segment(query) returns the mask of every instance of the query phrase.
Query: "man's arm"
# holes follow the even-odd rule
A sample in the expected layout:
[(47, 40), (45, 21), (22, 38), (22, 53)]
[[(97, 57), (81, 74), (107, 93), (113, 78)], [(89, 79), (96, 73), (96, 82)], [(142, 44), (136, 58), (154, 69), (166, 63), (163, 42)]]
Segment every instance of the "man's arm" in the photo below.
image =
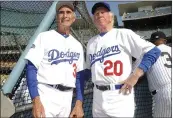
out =
[(37, 87), (38, 82), (37, 79), (37, 68), (33, 65), (31, 61), (28, 60), (28, 64), (26, 66), (26, 75), (27, 83), (30, 95), (32, 100), (36, 97), (39, 96), (38, 90)]
[(37, 84), (38, 84), (37, 77), (37, 69), (33, 64), (33, 63), (28, 60), (28, 64), (26, 66), (26, 75), (27, 83), (29, 91), (33, 104), (33, 109), (32, 113), (34, 117), (45, 117), (45, 113), (44, 108), (41, 102), (38, 91)]
[(87, 81), (90, 77), (91, 79), (91, 71), (87, 69), (86, 69), (84, 70), (83, 70), (77, 73), (76, 84), (76, 100), (75, 107), (73, 109), (71, 115), (70, 113), (70, 117), (74, 117), (74, 116), (78, 117), (82, 117), (84, 116), (83, 109), (83, 102), (84, 98), (83, 100), (84, 93), (84, 89), (85, 83), (84, 85), (85, 81)]
[(120, 93), (122, 92), (126, 94), (127, 94), (127, 92), (128, 90), (131, 94), (131, 91), (132, 87), (136, 84), (139, 78), (146, 72), (147, 72), (148, 69), (151, 68), (152, 65), (156, 62), (159, 57), (161, 53), (160, 49), (159, 49), (156, 47), (152, 48), (151, 50), (144, 54), (144, 55), (141, 62), (137, 68), (135, 70), (126, 80), (121, 83), (124, 84), (121, 89), (120, 92)]
[(155, 47), (146, 53), (144, 55), (142, 59), (142, 60), (139, 65), (133, 73), (133, 75), (138, 77), (139, 78), (146, 72), (147, 72), (150, 67), (151, 69), (151, 67), (157, 60), (161, 54), (161, 52), (159, 48)]
[(89, 79), (90, 77), (91, 79), (91, 70), (87, 69), (83, 70), (77, 73), (76, 84), (76, 90), (77, 98), (76, 96), (77, 100), (81, 100), (79, 101), (83, 102), (84, 88), (84, 84), (86, 80), (87, 82)]
[(84, 88), (84, 70), (83, 70), (79, 72), (77, 72), (76, 81), (76, 101), (75, 106), (72, 111), (70, 115), (70, 117), (83, 117), (84, 116), (83, 107), (83, 102)]
[(138, 67), (139, 68), (143, 70), (145, 72), (147, 72), (148, 69), (151, 68), (151, 67), (157, 60), (161, 54), (161, 52), (159, 48), (155, 47), (146, 53), (144, 55), (141, 62)]

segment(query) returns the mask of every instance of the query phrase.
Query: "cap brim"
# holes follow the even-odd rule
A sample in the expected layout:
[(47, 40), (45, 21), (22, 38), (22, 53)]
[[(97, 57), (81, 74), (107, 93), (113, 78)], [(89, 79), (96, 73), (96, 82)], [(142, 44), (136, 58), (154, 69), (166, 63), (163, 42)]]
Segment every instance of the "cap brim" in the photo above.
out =
[(158, 40), (163, 40), (167, 41), (167, 39), (165, 38), (153, 38), (149, 40), (149, 41), (153, 43)]
[(68, 7), (69, 8), (73, 11), (75, 10), (73, 4), (71, 3), (66, 2), (68, 3), (58, 3), (56, 7), (56, 10), (58, 10), (64, 6)]
[(94, 14), (97, 8), (102, 7), (106, 8), (109, 12), (110, 10), (110, 8), (103, 3), (97, 3), (93, 6), (92, 10), (92, 14)]

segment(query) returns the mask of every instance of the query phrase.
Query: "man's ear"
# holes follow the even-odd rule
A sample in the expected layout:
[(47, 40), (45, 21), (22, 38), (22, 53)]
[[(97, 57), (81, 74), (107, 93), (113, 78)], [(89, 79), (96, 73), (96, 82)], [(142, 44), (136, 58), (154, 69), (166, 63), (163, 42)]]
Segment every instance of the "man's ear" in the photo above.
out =
[(165, 38), (164, 41), (165, 45), (167, 42), (167, 40)]
[(74, 17), (73, 22), (75, 22), (76, 18), (76, 14), (74, 12)]
[(73, 19), (73, 22), (75, 22), (76, 18), (75, 16)]

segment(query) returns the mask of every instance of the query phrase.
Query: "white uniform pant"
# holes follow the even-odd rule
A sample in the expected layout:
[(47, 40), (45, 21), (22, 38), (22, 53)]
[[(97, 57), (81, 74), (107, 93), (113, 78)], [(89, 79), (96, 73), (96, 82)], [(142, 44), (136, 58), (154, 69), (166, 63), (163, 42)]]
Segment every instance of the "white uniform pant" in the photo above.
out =
[(95, 87), (94, 86), (93, 99), (93, 107), (92, 114), (93, 112), (93, 117), (134, 117), (135, 104), (134, 99), (134, 92), (132, 89), (132, 93), (128, 95), (119, 94), (119, 90), (113, 90), (103, 91), (99, 90)]
[(163, 87), (159, 89), (158, 90), (156, 94), (154, 95), (153, 96), (154, 103), (153, 104), (153, 117), (161, 117), (159, 118), (167, 117), (171, 117), (172, 109), (171, 110), (172, 104), (171, 100), (172, 98), (171, 93), (172, 95), (171, 88), (171, 84), (168, 85)]
[(43, 104), (45, 111), (46, 117), (69, 117), (71, 110), (71, 106), (72, 100), (73, 90), (65, 91), (61, 91), (50, 86), (45, 84), (38, 84), (38, 90), (42, 104)]

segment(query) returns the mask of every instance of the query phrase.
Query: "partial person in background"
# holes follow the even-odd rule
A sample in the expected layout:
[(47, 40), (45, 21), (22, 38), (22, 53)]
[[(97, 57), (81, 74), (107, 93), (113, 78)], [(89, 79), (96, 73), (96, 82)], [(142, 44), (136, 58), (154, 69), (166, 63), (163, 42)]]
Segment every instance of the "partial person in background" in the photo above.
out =
[[(65, 2), (58, 2), (56, 9), (56, 14), (57, 30), (53, 30), (40, 33), (25, 58), (28, 61), (26, 69), (26, 75), (28, 88), (33, 102), (33, 116), (38, 118), (43, 117), (69, 117), (71, 109), (72, 98), (73, 94), (73, 90), (76, 86), (78, 92), (77, 82), (79, 82), (81, 78), (75, 78), (78, 72), (84, 69), (84, 59), (83, 48), (80, 42), (77, 41), (70, 33), (70, 28), (72, 24), (75, 20), (75, 10), (72, 2)], [(77, 95), (77, 102), (80, 101), (80, 97)]]
[[(113, 28), (114, 22), (114, 15), (111, 11), (109, 4), (105, 2), (98, 2), (92, 7), (92, 11), (94, 22), (96, 26), (101, 33), (90, 39), (87, 45), (87, 50), (86, 63), (87, 67), (86, 74), (91, 72), (92, 76), (92, 82), (94, 83), (93, 96), (93, 110), (92, 108), (93, 117), (134, 117), (135, 104), (134, 103), (134, 92), (133, 88), (136, 83), (141, 76), (155, 63), (157, 59), (160, 55), (160, 50), (151, 43), (144, 40), (140, 38), (140, 36), (135, 33), (131, 30), (127, 29), (121, 29)], [(138, 59), (141, 55), (143, 56), (142, 60), (139, 66), (131, 74), (132, 68), (132, 56)], [(71, 116), (75, 115), (80, 117), (80, 110), (76, 111), (74, 107), (73, 113), (72, 111)], [(75, 106), (78, 110), (80, 105), (76, 104)]]
[[(158, 32), (154, 32), (151, 36), (150, 41), (154, 44), (161, 50), (161, 54), (157, 61), (156, 62), (146, 73), (148, 81), (148, 86), (152, 96), (153, 96), (153, 117), (161, 117), (159, 118), (166, 117), (171, 117), (172, 109), (171, 111), (172, 104), (171, 100), (172, 98), (171, 94), (172, 92), (171, 87), (172, 79), (171, 75), (172, 65), (172, 60), (171, 47), (167, 46), (166, 43), (166, 36), (163, 32), (159, 31)], [(141, 59), (137, 59), (133, 64), (133, 68), (135, 69), (138, 66), (141, 61)]]
[(171, 47), (167, 46), (166, 43), (166, 36), (163, 32), (159, 31), (154, 33), (151, 36), (150, 41), (158, 47), (161, 51), (161, 55), (156, 62), (149, 70), (147, 73), (148, 82), (149, 88), (154, 99), (153, 110), (153, 117), (171, 117), (172, 109), (171, 110), (172, 104), (171, 100), (172, 98), (171, 92), (172, 94), (171, 88), (172, 78), (171, 74), (172, 66), (172, 58)]

